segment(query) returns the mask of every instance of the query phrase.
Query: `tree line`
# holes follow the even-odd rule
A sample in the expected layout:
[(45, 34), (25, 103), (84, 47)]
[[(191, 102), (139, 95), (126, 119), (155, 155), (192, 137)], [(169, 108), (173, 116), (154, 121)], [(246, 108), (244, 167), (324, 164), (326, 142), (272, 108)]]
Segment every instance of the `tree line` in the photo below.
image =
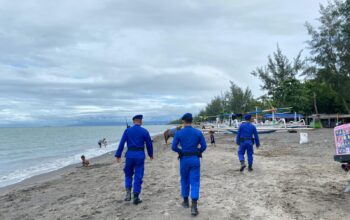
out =
[(257, 68), (250, 73), (261, 80), (261, 87), (265, 94), (259, 98), (254, 98), (249, 88), (242, 89), (231, 80), (229, 91), (213, 98), (199, 114), (196, 120), (227, 113), (244, 113), (252, 111), (256, 108), (262, 109), (274, 107), (293, 107), (293, 111), (304, 114), (325, 113), (346, 113), (350, 114), (350, 9), (350, 0), (334, 0), (325, 5), (320, 5), (319, 27), (314, 27), (310, 24), (306, 23), (306, 27), (310, 38), (307, 42), (306, 50), (310, 52), (309, 56), (302, 58), (302, 49), (295, 58), (289, 59), (282, 51), (278, 45), (276, 50), (273, 54), (268, 56), (266, 65)]

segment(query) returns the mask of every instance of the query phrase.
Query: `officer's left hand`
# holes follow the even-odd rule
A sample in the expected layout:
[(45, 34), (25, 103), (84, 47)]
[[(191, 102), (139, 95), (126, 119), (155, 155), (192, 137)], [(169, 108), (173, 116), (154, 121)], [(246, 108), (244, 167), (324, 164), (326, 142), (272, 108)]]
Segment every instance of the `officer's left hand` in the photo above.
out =
[(152, 157), (150, 157), (151, 162), (154, 158)]
[(118, 163), (122, 162), (121, 161), (121, 158), (116, 157), (117, 164)]

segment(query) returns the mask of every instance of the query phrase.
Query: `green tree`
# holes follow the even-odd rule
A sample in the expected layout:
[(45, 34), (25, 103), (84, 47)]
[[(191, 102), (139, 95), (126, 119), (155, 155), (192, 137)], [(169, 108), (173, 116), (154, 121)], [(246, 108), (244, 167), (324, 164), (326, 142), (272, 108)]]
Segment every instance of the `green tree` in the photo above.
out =
[(299, 52), (298, 56), (291, 62), (282, 52), (278, 45), (277, 47), (277, 51), (268, 56), (268, 61), (267, 66), (259, 67), (254, 71), (251, 74), (259, 78), (262, 82), (261, 88), (267, 92), (266, 97), (273, 102), (270, 104), (282, 107), (283, 106), (295, 106), (298, 102), (300, 96), (301, 88), (301, 83), (296, 77), (302, 73), (304, 69), (305, 65), (305, 61), (301, 59), (301, 52)]
[(230, 85), (230, 89), (225, 95), (225, 112), (232, 113), (244, 113), (250, 111), (254, 108), (255, 101), (252, 94), (251, 90), (248, 87), (244, 90), (235, 84), (233, 83), (235, 82), (230, 81), (231, 87)]
[(218, 97), (214, 97), (211, 101), (205, 108), (205, 110), (200, 112), (199, 116), (216, 116), (222, 113), (223, 113), (223, 99), (221, 97), (217, 96)]
[(315, 113), (314, 104), (313, 106), (314, 98), (314, 94), (316, 97), (317, 107), (319, 113), (328, 113), (328, 114), (332, 113), (341, 112), (343, 108), (342, 107), (341, 102), (338, 95), (330, 88), (328, 84), (319, 81), (314, 79), (315, 80), (309, 80), (302, 84), (303, 90), (302, 88), (303, 93), (300, 101), (303, 106), (301, 113), (308, 114)]
[(258, 105), (258, 101), (254, 99), (251, 91), (248, 87), (244, 90), (235, 84), (230, 80), (231, 87), (230, 85), (230, 90), (223, 95), (214, 97), (207, 105), (199, 114), (197, 118), (200, 120), (214, 119), (216, 116), (220, 116), (221, 119), (223, 119), (225, 113), (244, 113), (252, 110)]
[(321, 24), (318, 28), (315, 28), (308, 23), (306, 24), (311, 40), (308, 41), (309, 48), (311, 52), (310, 60), (314, 66), (308, 68), (307, 74), (315, 79), (328, 85), (331, 90), (336, 93), (338, 98), (341, 102), (344, 110), (350, 113), (350, 98), (348, 90), (350, 83), (350, 4), (350, 0), (343, 1), (335, 0), (326, 6), (320, 5), (320, 16), (319, 20)]

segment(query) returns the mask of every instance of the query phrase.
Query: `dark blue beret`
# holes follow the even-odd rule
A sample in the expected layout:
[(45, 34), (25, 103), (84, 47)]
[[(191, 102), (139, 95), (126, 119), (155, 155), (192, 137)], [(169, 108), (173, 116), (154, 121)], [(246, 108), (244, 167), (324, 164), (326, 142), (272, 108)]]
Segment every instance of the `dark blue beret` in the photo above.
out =
[(248, 114), (244, 116), (244, 119), (248, 121), (249, 120), (253, 117), (249, 114)]
[(191, 113), (187, 113), (183, 115), (182, 120), (186, 121), (194, 119), (193, 118)]
[(133, 120), (138, 119), (142, 120), (143, 119), (143, 115), (136, 115), (131, 119)]

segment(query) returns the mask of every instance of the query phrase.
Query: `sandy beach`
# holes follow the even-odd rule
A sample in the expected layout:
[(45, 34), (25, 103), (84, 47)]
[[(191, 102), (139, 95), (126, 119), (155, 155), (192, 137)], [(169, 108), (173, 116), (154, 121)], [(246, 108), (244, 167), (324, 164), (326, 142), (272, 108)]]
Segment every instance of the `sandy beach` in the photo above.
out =
[[(237, 145), (233, 143), (234, 135), (230, 134), (216, 134), (217, 147), (209, 146), (202, 159), (201, 180), (201, 197), (199, 201), (199, 215), (195, 219), (329, 219), (333, 220), (342, 219), (350, 219), (350, 195), (343, 192), (350, 176), (342, 171), (339, 163), (333, 161), (334, 147), (332, 129), (309, 131), (309, 144), (299, 145), (299, 134), (283, 133), (277, 133), (261, 135), (262, 148), (255, 151), (254, 172), (238, 172)], [(193, 219), (190, 215), (190, 210), (180, 207), (181, 201), (179, 183), (179, 176), (177, 155), (170, 150), (170, 146), (165, 145), (163, 139), (159, 136), (154, 138), (155, 161), (146, 160), (142, 197), (143, 203), (135, 207), (129, 202), (124, 202), (124, 184), (123, 163), (116, 164), (113, 152), (91, 160), (91, 167), (81, 167), (79, 163), (54, 172), (35, 177), (21, 183), (0, 189), (0, 219)]]

